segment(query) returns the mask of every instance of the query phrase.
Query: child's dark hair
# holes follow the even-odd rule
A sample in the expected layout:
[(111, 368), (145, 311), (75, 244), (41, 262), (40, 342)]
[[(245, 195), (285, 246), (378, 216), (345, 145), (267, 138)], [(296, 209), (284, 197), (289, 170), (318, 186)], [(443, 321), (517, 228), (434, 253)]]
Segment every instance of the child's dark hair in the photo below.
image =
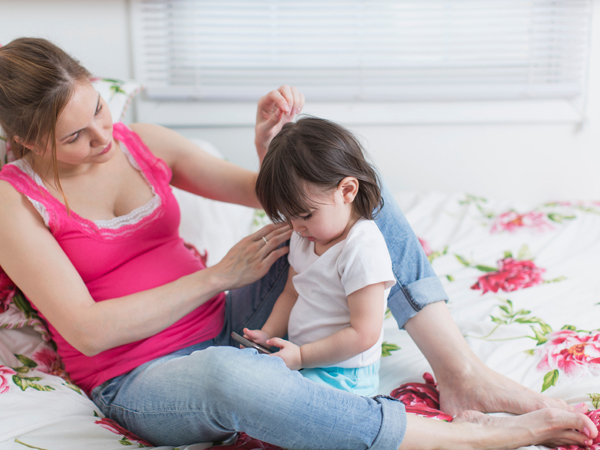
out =
[(327, 189), (335, 189), (345, 177), (355, 177), (359, 182), (359, 189), (353, 203), (354, 211), (364, 218), (373, 219), (377, 210), (383, 206), (379, 178), (374, 168), (366, 159), (361, 145), (353, 134), (344, 128), (328, 120), (311, 117), (304, 117), (295, 122), (286, 123), (272, 141), (262, 164), (256, 184), (257, 197), (269, 218), (275, 223), (284, 221), (307, 213), (315, 206), (308, 197), (306, 182)]

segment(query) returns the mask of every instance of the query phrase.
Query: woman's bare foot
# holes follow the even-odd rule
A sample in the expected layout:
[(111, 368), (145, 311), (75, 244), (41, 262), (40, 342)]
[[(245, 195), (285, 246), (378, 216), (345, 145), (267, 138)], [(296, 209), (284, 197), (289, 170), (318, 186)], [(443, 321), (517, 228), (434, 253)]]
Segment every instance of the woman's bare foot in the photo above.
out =
[(437, 381), (440, 392), (440, 409), (449, 414), (458, 414), (463, 411), (472, 410), (484, 412), (506, 412), (514, 414), (524, 414), (544, 408), (555, 408), (570, 412), (587, 412), (587, 406), (577, 408), (568, 405), (562, 400), (553, 399), (526, 387), (494, 371), (481, 363), (476, 364), (476, 368), (460, 375), (445, 379), (442, 377)]
[(451, 423), (422, 417), (407, 413), (407, 424), (405, 436), (398, 450), (430, 450), (434, 449), (455, 450), (508, 450), (531, 445), (546, 445), (552, 447), (560, 445), (576, 445), (584, 447), (591, 445), (598, 432), (592, 421), (583, 414), (569, 412), (554, 408), (546, 408), (519, 416), (502, 417), (490, 416), (477, 411), (466, 411), (458, 415)]
[(584, 414), (568, 412), (560, 409), (552, 408), (546, 408), (520, 416), (502, 417), (491, 416), (475, 411), (467, 411), (458, 415), (453, 422), (458, 425), (462, 423), (476, 424), (481, 426), (479, 432), (481, 448), (490, 449), (506, 449), (532, 445), (545, 445), (551, 447), (562, 445), (576, 445), (584, 447), (591, 445), (594, 438), (598, 435), (598, 431), (592, 421)]

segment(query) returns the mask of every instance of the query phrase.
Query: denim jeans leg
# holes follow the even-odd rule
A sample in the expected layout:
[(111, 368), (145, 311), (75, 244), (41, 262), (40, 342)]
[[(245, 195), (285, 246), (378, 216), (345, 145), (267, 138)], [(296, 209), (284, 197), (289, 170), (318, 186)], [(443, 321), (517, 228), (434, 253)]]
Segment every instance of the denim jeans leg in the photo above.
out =
[[(246, 327), (253, 329), (260, 329), (268, 318), (277, 299), (283, 290), (286, 284), (289, 266), (287, 255), (284, 255), (275, 262), (264, 277), (249, 285), (228, 292), (226, 298), (225, 322), (222, 331), (215, 339), (215, 345), (221, 345), (240, 346), (230, 338), (232, 330), (242, 335), (242, 329)], [(288, 241), (282, 245), (290, 245)]]
[(242, 431), (253, 437), (285, 448), (330, 450), (367, 449), (381, 450), (398, 449), (407, 427), (404, 404), (387, 397), (362, 397), (315, 383), (288, 369), (280, 358), (259, 354), (254, 350), (220, 346), (194, 352), (189, 355), (149, 363), (142, 371), (137, 369), (120, 380), (118, 388), (104, 385), (94, 391), (94, 399), (104, 413), (134, 433), (156, 445), (169, 445), (178, 446), (200, 442), (222, 441), (229, 438), (236, 431)]
[(400, 328), (412, 317), (428, 304), (442, 300), (447, 301), (448, 297), (440, 281), (437, 277), (419, 241), (386, 185), (382, 182), (382, 194), (384, 205), (377, 215), (375, 221), (383, 235), (388, 247), (392, 262), (392, 267), (397, 283), (392, 287), (388, 299), (388, 305)]

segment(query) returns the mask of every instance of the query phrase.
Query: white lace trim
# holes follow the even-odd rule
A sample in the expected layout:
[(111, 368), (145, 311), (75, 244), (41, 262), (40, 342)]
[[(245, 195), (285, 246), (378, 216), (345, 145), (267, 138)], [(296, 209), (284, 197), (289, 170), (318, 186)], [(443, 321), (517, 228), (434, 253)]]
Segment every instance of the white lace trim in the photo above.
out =
[[(148, 180), (139, 165), (123, 142), (119, 141), (120, 147), (130, 163), (135, 169), (139, 171), (150, 187), (152, 191), (153, 197), (144, 205), (135, 209), (126, 215), (116, 217), (112, 219), (92, 221), (99, 229), (109, 229), (114, 230), (124, 226), (134, 225), (150, 215), (160, 206), (162, 202), (160, 196), (156, 194), (154, 187)], [(34, 180), (36, 184), (44, 188), (46, 188), (41, 178), (32, 168), (28, 161), (23, 158), (11, 163), (16, 166)], [(45, 206), (41, 203), (29, 197), (28, 197), (34, 207), (42, 217), (46, 226), (49, 227), (49, 216)]]
[[(8, 163), (17, 167), (35, 181), (36, 184), (44, 187), (43, 182), (37, 173), (33, 170), (31, 166), (25, 159), (22, 158), (10, 163)], [(49, 217), (46, 209), (44, 205), (28, 196), (27, 197), (43, 219), (46, 226), (49, 227)]]

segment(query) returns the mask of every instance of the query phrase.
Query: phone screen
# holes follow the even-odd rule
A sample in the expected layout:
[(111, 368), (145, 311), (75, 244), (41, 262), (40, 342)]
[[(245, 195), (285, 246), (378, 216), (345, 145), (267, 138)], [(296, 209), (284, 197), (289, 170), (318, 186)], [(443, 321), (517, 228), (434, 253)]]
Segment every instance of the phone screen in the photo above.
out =
[(259, 353), (268, 354), (273, 353), (267, 348), (240, 335), (235, 332), (231, 333), (232, 338), (238, 342), (245, 347), (250, 348), (255, 348)]

